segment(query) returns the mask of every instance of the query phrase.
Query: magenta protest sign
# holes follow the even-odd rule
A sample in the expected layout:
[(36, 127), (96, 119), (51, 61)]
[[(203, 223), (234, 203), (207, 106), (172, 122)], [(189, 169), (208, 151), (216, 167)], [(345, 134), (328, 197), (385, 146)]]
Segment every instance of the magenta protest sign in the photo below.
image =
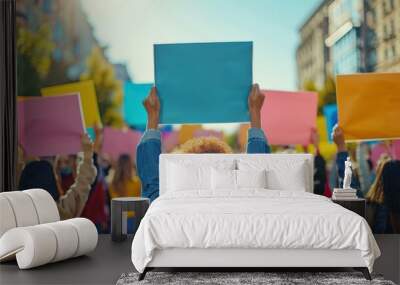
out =
[(179, 132), (177, 131), (172, 131), (168, 132), (163, 132), (162, 135), (162, 143), (163, 151), (168, 153), (174, 150), (179, 144)]
[(136, 148), (140, 140), (141, 136), (141, 132), (135, 131), (128, 128), (124, 129), (115, 129), (107, 126), (104, 130), (104, 135), (102, 151), (104, 154), (108, 155), (115, 160), (119, 158), (120, 155), (125, 154), (129, 154), (133, 160), (136, 156)]
[(370, 158), (374, 168), (376, 168), (376, 167), (381, 156), (385, 154), (389, 156), (393, 159), (400, 159), (400, 140), (396, 140), (389, 143), (382, 142), (375, 145), (371, 148)]
[(18, 101), (18, 126), (19, 142), (27, 155), (32, 156), (47, 156), (75, 154), (81, 150), (81, 137), (85, 130), (79, 94), (53, 97), (35, 97)]
[(291, 145), (295, 144), (308, 145), (310, 142), (312, 129), (316, 129), (317, 105), (317, 94), (313, 92), (296, 92), (282, 91), (264, 90), (265, 100), (261, 112), (262, 127), (264, 130), (269, 143), (273, 145)]
[(221, 131), (213, 130), (209, 130), (201, 129), (194, 132), (194, 137), (215, 137), (222, 140), (224, 136), (224, 133)]

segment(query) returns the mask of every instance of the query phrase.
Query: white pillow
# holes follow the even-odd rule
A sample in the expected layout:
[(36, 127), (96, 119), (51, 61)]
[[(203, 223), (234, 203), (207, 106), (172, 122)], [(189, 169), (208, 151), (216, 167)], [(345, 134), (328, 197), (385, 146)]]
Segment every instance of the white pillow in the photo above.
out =
[(210, 175), (211, 167), (187, 166), (181, 164), (173, 163), (169, 163), (168, 168), (169, 166), (168, 173), (169, 175), (167, 180), (168, 184), (168, 189), (171, 191), (181, 191), (197, 189), (211, 189), (210, 180)]
[(300, 191), (306, 192), (306, 187), (305, 189), (306, 182), (303, 168), (304, 166), (298, 165), (292, 169), (287, 173), (284, 171), (277, 170), (275, 169), (267, 171), (267, 184), (269, 189), (277, 190)]
[(194, 190), (192, 189), (201, 190), (211, 190), (212, 186), (211, 179), (211, 168), (220, 169), (235, 169), (236, 164), (236, 160), (229, 160), (223, 159), (216, 161), (212, 161), (212, 163), (205, 159), (191, 160), (185, 159), (180, 160), (170, 161), (167, 164), (167, 177), (166, 181), (167, 191), (177, 191)]
[(236, 174), (237, 188), (267, 188), (267, 172), (264, 168), (263, 170), (236, 170)]
[(238, 170), (250, 170), (252, 171), (264, 169), (266, 170), (267, 189), (277, 190), (300, 191), (305, 191), (308, 184), (306, 175), (307, 171), (306, 167), (307, 167), (306, 161), (302, 159), (290, 160), (265, 160), (261, 159), (247, 160), (240, 159), (238, 162)]
[(211, 180), (212, 184), (211, 188), (214, 190), (222, 189), (229, 190), (236, 190), (236, 170), (226, 169), (220, 169), (212, 168), (211, 173)]
[(230, 190), (236, 190), (242, 188), (267, 188), (267, 183), (266, 170), (250, 170), (252, 171), (244, 170), (234, 170), (218, 169), (212, 168), (211, 173), (212, 189), (215, 190), (221, 189)]

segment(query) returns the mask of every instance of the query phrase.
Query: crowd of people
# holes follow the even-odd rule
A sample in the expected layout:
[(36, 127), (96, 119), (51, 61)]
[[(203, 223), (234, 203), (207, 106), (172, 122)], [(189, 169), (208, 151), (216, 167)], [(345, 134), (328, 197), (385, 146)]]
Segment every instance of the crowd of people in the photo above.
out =
[[(66, 219), (80, 216), (88, 218), (94, 222), (101, 233), (110, 232), (109, 219), (110, 200), (115, 197), (136, 196), (145, 196), (152, 201), (159, 196), (159, 156), (162, 151), (162, 141), (159, 125), (160, 102), (154, 86), (143, 103), (148, 116), (146, 129), (137, 148), (136, 163), (130, 155), (123, 154), (115, 162), (101, 153), (102, 133), (101, 128), (95, 128), (95, 139), (92, 143), (87, 135), (82, 135), (82, 151), (78, 155), (32, 158), (24, 157), (21, 147), (19, 189), (42, 188), (48, 191), (56, 202), (62, 219)], [(400, 161), (386, 154), (381, 157), (374, 169), (369, 156), (370, 149), (368, 143), (359, 143), (355, 149), (348, 149), (342, 129), (337, 125), (333, 130), (332, 137), (337, 147), (336, 158), (330, 166), (319, 152), (317, 131), (313, 130), (311, 140), (315, 150), (314, 157), (314, 193), (330, 197), (332, 188), (342, 186), (346, 159), (351, 156), (354, 162), (351, 187), (357, 189), (357, 196), (367, 200), (367, 220), (374, 233), (400, 233)], [(260, 91), (259, 87), (256, 83), (252, 88), (248, 100), (251, 127), (248, 131), (247, 153), (271, 153), (271, 148), (267, 141), (268, 136), (261, 127), (261, 108), (264, 103), (264, 96)], [(232, 148), (223, 140), (213, 137), (192, 138), (178, 147), (174, 152), (187, 153), (233, 153)], [(128, 231), (132, 233), (134, 225), (134, 213), (128, 213)], [(285, 151), (290, 151), (290, 147), (286, 147)]]

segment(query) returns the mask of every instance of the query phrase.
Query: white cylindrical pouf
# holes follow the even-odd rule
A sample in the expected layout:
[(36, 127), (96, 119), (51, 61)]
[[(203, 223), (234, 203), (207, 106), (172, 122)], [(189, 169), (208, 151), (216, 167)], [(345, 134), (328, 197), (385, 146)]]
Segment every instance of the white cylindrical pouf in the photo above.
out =
[(56, 203), (53, 198), (46, 190), (40, 189), (29, 189), (22, 192), (29, 195), (33, 202), (36, 209), (37, 215), (38, 215), (39, 223), (40, 224), (55, 222), (60, 220), (59, 212)]
[(65, 221), (61, 221), (57, 222), (40, 225), (46, 227), (52, 230), (56, 236), (57, 242), (57, 248), (56, 253), (52, 261), (55, 262), (70, 258), (74, 256), (77, 251), (78, 247), (78, 234), (74, 226), (69, 223)]
[(98, 235), (97, 230), (94, 224), (90, 220), (83, 218), (75, 218), (73, 219), (65, 220), (66, 223), (70, 223), (73, 227), (74, 226), (78, 234), (78, 248), (74, 256), (74, 257), (82, 255), (92, 251), (96, 248), (98, 239)]
[(17, 227), (16, 223), (15, 216), (12, 208), (7, 198), (2, 196), (3, 193), (0, 193), (0, 238), (6, 232), (10, 229)]
[(36, 209), (30, 196), (22, 191), (13, 191), (9, 192), (3, 192), (2, 195), (4, 197), (9, 201), (14, 213), (17, 227), (31, 226), (39, 224), (38, 216), (36, 210)]
[(27, 269), (39, 266), (51, 262), (56, 254), (57, 246), (56, 236), (52, 230), (41, 225), (16, 228), (10, 230), (4, 234), (0, 240), (0, 257), (4, 257), (4, 254), (16, 254), (17, 263), (20, 269)]

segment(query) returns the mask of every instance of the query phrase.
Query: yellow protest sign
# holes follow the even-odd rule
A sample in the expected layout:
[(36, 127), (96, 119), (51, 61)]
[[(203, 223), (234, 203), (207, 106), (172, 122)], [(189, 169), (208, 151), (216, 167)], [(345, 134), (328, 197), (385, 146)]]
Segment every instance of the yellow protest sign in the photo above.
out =
[(41, 89), (42, 96), (56, 96), (69, 94), (76, 93), (80, 94), (84, 118), (86, 127), (93, 127), (97, 124), (101, 124), (101, 121), (98, 107), (96, 94), (94, 85), (92, 81), (88, 80), (89, 81), (84, 81), (66, 84), (47, 87)]
[[(321, 141), (318, 146), (319, 147), (319, 151), (320, 153), (326, 161), (330, 161), (333, 159), (337, 152), (337, 148), (335, 144), (334, 143), (330, 143), (327, 141)], [(316, 151), (314, 146), (312, 145), (311, 144), (308, 148), (308, 152), (314, 154), (315, 152)], [(300, 153), (303, 151), (299, 151)]]
[(329, 135), (327, 129), (326, 118), (323, 116), (318, 116), (317, 119), (317, 130), (319, 137), (320, 142), (326, 142), (328, 141), (328, 137), (330, 134)]
[(338, 116), (338, 124), (343, 129), (346, 141), (372, 140), (400, 138), (400, 73), (364, 73), (366, 74), (337, 75), (337, 94)]

